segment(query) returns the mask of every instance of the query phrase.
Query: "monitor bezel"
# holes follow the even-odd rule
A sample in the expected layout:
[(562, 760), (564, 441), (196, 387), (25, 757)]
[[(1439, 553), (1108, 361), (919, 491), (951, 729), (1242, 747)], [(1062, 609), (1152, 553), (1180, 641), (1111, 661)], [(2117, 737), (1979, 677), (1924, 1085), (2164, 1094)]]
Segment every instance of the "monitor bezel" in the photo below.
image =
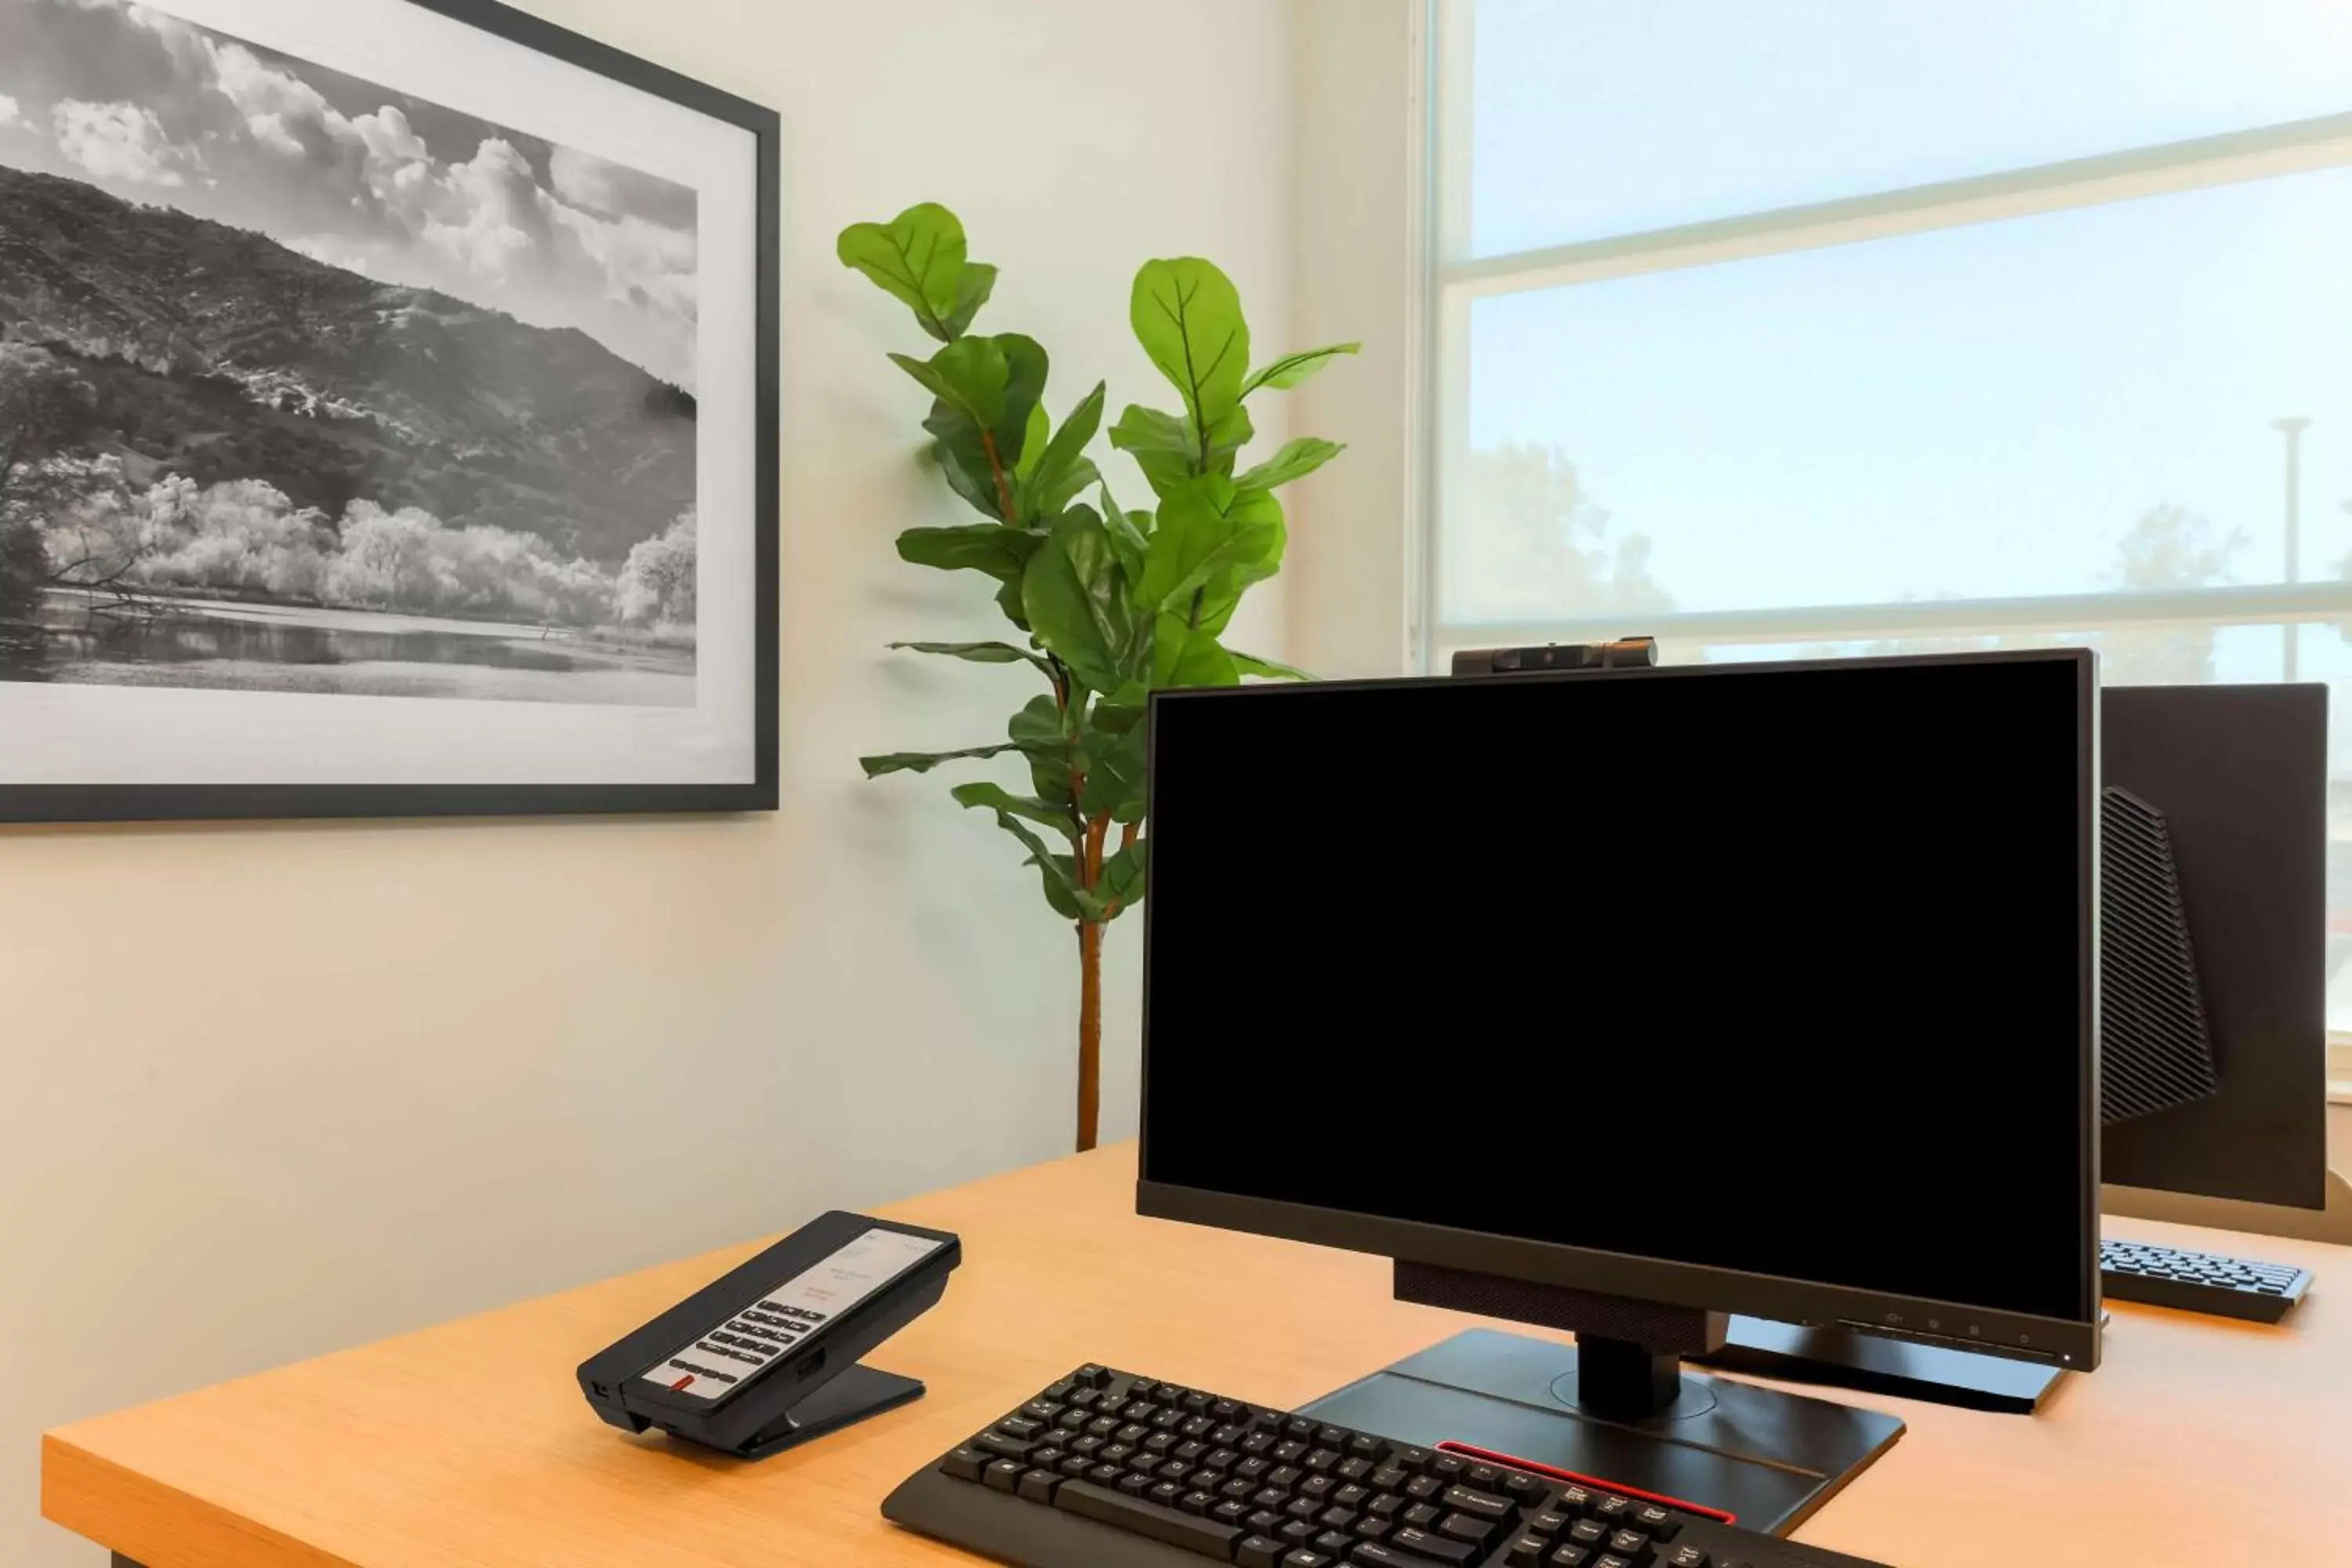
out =
[(1802, 1325), (1829, 1325), (2090, 1371), (2100, 1360), (2097, 920), (2099, 689), (2096, 654), (2086, 647), (1780, 661), (1449, 678), (1400, 678), (1155, 691), (1150, 699), (1150, 753), (1146, 792), (1157, 790), (1158, 723), (1168, 705), (1203, 701), (1275, 702), (1332, 690), (1417, 689), (1433, 679), (1502, 679), (1530, 683), (1738, 679), (1858, 668), (1885, 668), (2040, 662), (2072, 666), (2077, 683), (2077, 958), (2084, 977), (2077, 1021), (2081, 1129), (2074, 1207), (2082, 1247), (2080, 1289), (2084, 1318), (2057, 1318), (1489, 1233), (1150, 1181), (1150, 994), (1155, 899), (1144, 899), (1145, 920), (1137, 1211), (1140, 1215), (1688, 1308), (1730, 1312)]

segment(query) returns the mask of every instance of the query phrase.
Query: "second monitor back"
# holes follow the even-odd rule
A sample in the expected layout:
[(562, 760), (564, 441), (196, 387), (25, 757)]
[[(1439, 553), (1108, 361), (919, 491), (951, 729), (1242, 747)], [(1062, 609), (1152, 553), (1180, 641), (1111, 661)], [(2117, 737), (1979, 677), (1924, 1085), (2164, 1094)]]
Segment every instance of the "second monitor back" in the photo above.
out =
[(2219, 1085), (2212, 1096), (2106, 1126), (2102, 1142), (2103, 1181), (2128, 1186), (2315, 1209), (2326, 1202), (2326, 688), (2316, 684), (2107, 689), (2103, 695), (2103, 783), (2127, 790), (2162, 812), (2170, 831)]

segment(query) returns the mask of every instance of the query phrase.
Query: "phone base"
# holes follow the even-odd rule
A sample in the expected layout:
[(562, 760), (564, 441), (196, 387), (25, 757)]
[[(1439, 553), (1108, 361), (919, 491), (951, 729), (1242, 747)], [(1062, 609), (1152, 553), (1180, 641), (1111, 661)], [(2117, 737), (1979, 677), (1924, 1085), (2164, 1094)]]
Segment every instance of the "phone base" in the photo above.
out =
[(780, 1423), (749, 1438), (735, 1455), (748, 1460), (760, 1459), (919, 1399), (927, 1392), (921, 1381), (859, 1364), (845, 1369), (793, 1407)]

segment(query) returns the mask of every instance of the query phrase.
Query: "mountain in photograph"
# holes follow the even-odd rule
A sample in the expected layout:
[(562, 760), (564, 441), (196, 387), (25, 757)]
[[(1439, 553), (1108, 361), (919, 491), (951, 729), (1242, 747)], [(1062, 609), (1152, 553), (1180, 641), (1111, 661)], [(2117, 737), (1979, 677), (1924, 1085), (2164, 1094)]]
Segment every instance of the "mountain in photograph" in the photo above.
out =
[(456, 526), (485, 523), (541, 538), (562, 552), (612, 566), (695, 504), (695, 400), (575, 330), (540, 329), (436, 291), (387, 285), (313, 259), (262, 235), (117, 198), (77, 181), (0, 167), (0, 335), (64, 357), (98, 392), (99, 416), (75, 450), (25, 453), (32, 458), (114, 455), (135, 481), (178, 475), (201, 484), (263, 478), (297, 504), (337, 518), (354, 500), (423, 510)]

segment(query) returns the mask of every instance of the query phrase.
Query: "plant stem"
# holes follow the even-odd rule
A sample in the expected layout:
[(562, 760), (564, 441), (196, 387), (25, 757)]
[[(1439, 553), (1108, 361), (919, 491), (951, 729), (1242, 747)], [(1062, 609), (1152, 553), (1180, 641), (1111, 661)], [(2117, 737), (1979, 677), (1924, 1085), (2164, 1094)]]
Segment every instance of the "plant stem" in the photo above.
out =
[(1100, 1090), (1101, 973), (1102, 924), (1095, 921), (1080, 921), (1078, 928), (1081, 964), (1081, 1004), (1077, 1085), (1077, 1116), (1076, 1150), (1082, 1153), (1097, 1147)]
[(998, 496), (1002, 519), (1009, 526), (1017, 524), (1018, 517), (1007, 475), (1000, 458), (997, 445), (992, 432), (982, 429), (982, 439)]

